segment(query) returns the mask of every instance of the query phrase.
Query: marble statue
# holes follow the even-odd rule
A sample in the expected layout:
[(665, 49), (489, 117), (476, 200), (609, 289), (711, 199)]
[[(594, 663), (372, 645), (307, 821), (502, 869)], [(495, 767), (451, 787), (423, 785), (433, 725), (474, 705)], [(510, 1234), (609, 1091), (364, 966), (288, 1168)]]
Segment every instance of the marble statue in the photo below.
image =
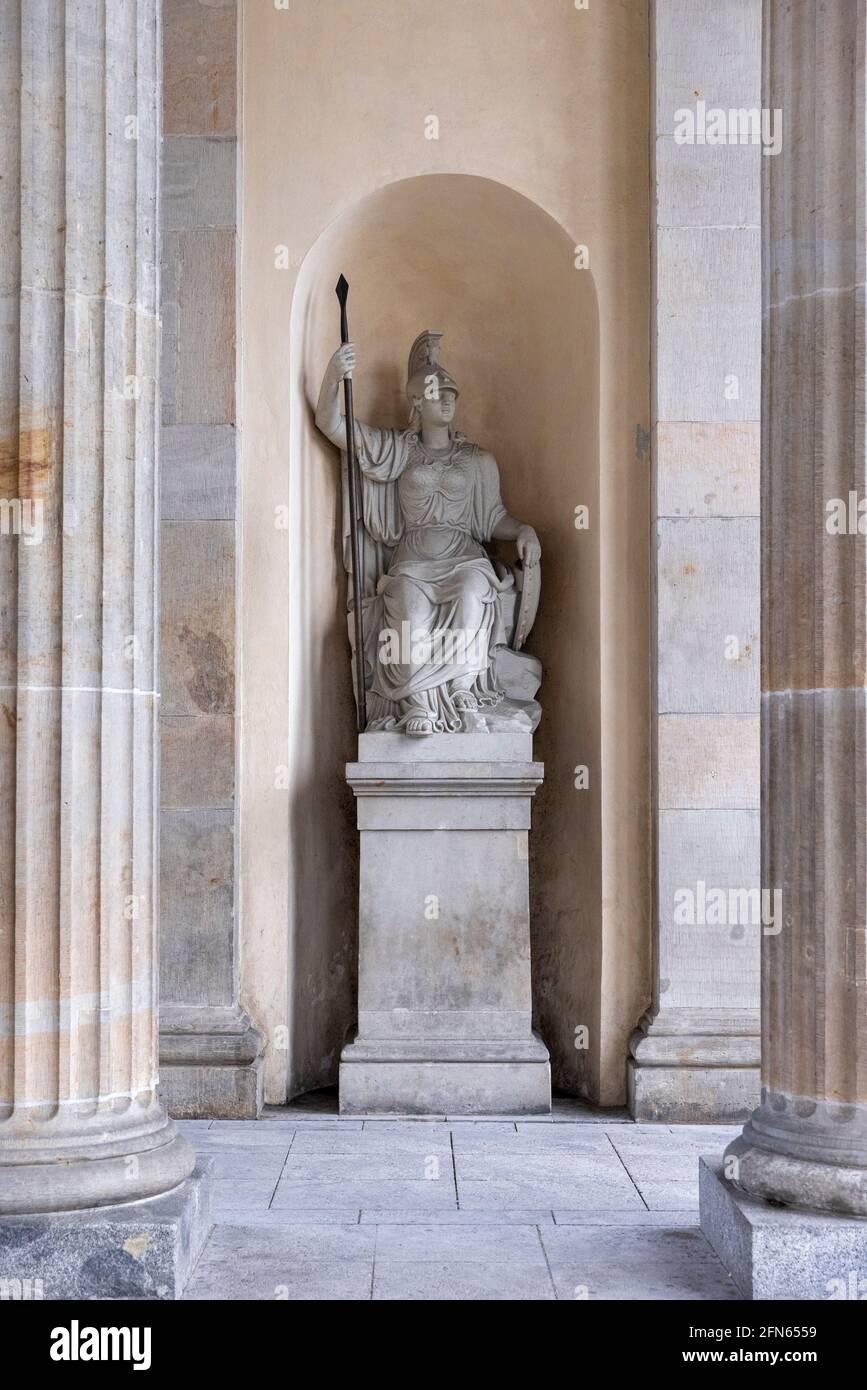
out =
[[(368, 732), (393, 731), (417, 738), (438, 733), (536, 729), (541, 711), (534, 697), (542, 676), (539, 661), (520, 650), (532, 626), (539, 594), (541, 545), (533, 527), (511, 516), (501, 500), (499, 472), (494, 456), (453, 428), (459, 392), (456, 382), (439, 362), (440, 332), (420, 333), (410, 352), (406, 392), (411, 411), (408, 429), (382, 429), (355, 420), (355, 445), (360, 477), (359, 533)], [(335, 445), (345, 450), (345, 424), (340, 405), (340, 384), (357, 366), (355, 346), (347, 342), (334, 353), (324, 375), (315, 417), (318, 428)], [(493, 540), (515, 540), (520, 565), (510, 569), (491, 557), (484, 546)], [(344, 563), (350, 568), (348, 507), (344, 504)], [(344, 503), (346, 499), (346, 457), (343, 453)]]

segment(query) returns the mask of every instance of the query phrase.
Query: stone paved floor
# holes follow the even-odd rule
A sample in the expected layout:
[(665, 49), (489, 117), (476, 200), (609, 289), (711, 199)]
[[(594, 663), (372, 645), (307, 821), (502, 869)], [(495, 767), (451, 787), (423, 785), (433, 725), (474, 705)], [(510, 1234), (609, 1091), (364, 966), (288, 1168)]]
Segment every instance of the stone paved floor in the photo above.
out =
[(261, 1121), (196, 1121), (179, 1124), (201, 1153), (215, 1160), (215, 1227), (186, 1295), (188, 1299), (442, 1300), (736, 1299), (737, 1293), (698, 1227), (698, 1155), (720, 1151), (740, 1128), (637, 1126), (618, 1112), (596, 1112), (571, 1101), (558, 1101), (551, 1120), (348, 1120), (337, 1117), (332, 1096), (320, 1095), (284, 1109), (268, 1109)]

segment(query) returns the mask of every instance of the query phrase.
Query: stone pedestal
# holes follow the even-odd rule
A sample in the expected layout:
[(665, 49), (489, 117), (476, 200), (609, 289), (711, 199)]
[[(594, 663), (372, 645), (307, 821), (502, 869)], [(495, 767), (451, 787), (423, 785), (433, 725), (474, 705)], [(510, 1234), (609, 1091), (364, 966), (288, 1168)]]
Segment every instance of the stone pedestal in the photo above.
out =
[(340, 1109), (343, 1114), (446, 1115), (475, 1114), (544, 1114), (551, 1111), (550, 1069), (547, 1049), (532, 1032), (528, 884), (528, 840), (531, 800), (544, 775), (542, 765), (532, 760), (532, 735), (521, 733), (471, 733), (411, 739), (403, 735), (376, 733), (359, 736), (359, 762), (347, 765), (347, 779), (356, 796), (361, 846), (359, 937), (359, 1020), (357, 1037), (343, 1050), (340, 1068)]
[(200, 1161), (188, 1179), (168, 1193), (147, 1200), (115, 1205), (92, 1211), (72, 1211), (4, 1218), (0, 1223), (0, 1299), (23, 1296), (62, 1300), (178, 1300), (200, 1257), (211, 1228), (210, 1204), (212, 1159)]
[(745, 1297), (757, 1300), (863, 1301), (867, 1296), (867, 1223), (864, 1219), (774, 1206), (746, 1195), (726, 1179), (720, 1158), (700, 1158), (700, 1198), (703, 1228), (720, 1259)]

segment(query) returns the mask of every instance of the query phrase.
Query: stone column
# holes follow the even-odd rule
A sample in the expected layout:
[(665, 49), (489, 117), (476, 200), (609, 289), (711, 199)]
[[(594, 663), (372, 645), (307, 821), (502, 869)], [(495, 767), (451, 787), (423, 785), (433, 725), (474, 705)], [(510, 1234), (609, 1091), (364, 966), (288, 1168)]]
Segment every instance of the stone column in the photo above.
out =
[[(156, 983), (157, 865), (156, 461), (158, 318), (159, 0), (8, 0), (0, 14), (0, 78), (4, 115), (2, 157), (2, 349), (0, 379), (2, 422), (0, 573), (0, 1217), (0, 1275), (42, 1279), (45, 1297), (172, 1296), (200, 1242), (201, 1189), (191, 1148), (170, 1123), (157, 1093)], [(161, 1238), (123, 1243), (155, 1226)]]
[(867, 1193), (867, 742), (865, 738), (865, 658), (867, 651), (865, 496), (865, 183), (867, 176), (865, 125), (865, 6), (862, 0), (832, 0), (821, 6), (793, 6), (786, 0), (766, 0), (764, 11), (764, 105), (783, 119), (782, 151), (763, 160), (764, 344), (762, 482), (763, 542), (763, 705), (762, 872), (764, 886), (782, 892), (782, 931), (764, 938), (762, 966), (762, 1101), (720, 1165), (702, 1165), (702, 1225), (743, 1289), (757, 1297), (830, 1298), (867, 1285), (867, 1223)]

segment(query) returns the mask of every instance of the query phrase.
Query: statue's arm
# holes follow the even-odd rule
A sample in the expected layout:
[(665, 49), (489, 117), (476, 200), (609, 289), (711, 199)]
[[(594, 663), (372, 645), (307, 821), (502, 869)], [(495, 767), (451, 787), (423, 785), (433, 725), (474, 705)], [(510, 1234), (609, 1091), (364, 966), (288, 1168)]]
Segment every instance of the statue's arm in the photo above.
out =
[(345, 377), (350, 376), (356, 364), (355, 348), (350, 342), (339, 347), (329, 361), (324, 374), (315, 413), (315, 422), (319, 430), (338, 448), (345, 448), (346, 443), (345, 422), (340, 403), (340, 386)]
[[(406, 461), (405, 432), (391, 429), (381, 429), (364, 423), (355, 417), (355, 449), (358, 466), (365, 478), (377, 483), (394, 482), (401, 472)], [(315, 414), (317, 428), (336, 446), (343, 451), (346, 447), (346, 428), (340, 400), (340, 386), (346, 376), (351, 375), (356, 362), (355, 350), (352, 344), (345, 344), (334, 353), (325, 371)]]
[[(533, 527), (504, 511), (493, 526), (491, 533), (492, 539), (515, 540), (518, 554), (524, 566), (529, 567), (538, 563), (541, 557), (541, 544)], [(495, 468), (498, 484), (499, 476), (495, 461), (489, 456), (489, 463)]]
[(529, 567), (539, 562), (541, 555), (541, 544), (533, 527), (506, 513), (499, 520), (493, 530), (493, 537), (497, 539), (515, 540), (518, 554), (525, 567)]

